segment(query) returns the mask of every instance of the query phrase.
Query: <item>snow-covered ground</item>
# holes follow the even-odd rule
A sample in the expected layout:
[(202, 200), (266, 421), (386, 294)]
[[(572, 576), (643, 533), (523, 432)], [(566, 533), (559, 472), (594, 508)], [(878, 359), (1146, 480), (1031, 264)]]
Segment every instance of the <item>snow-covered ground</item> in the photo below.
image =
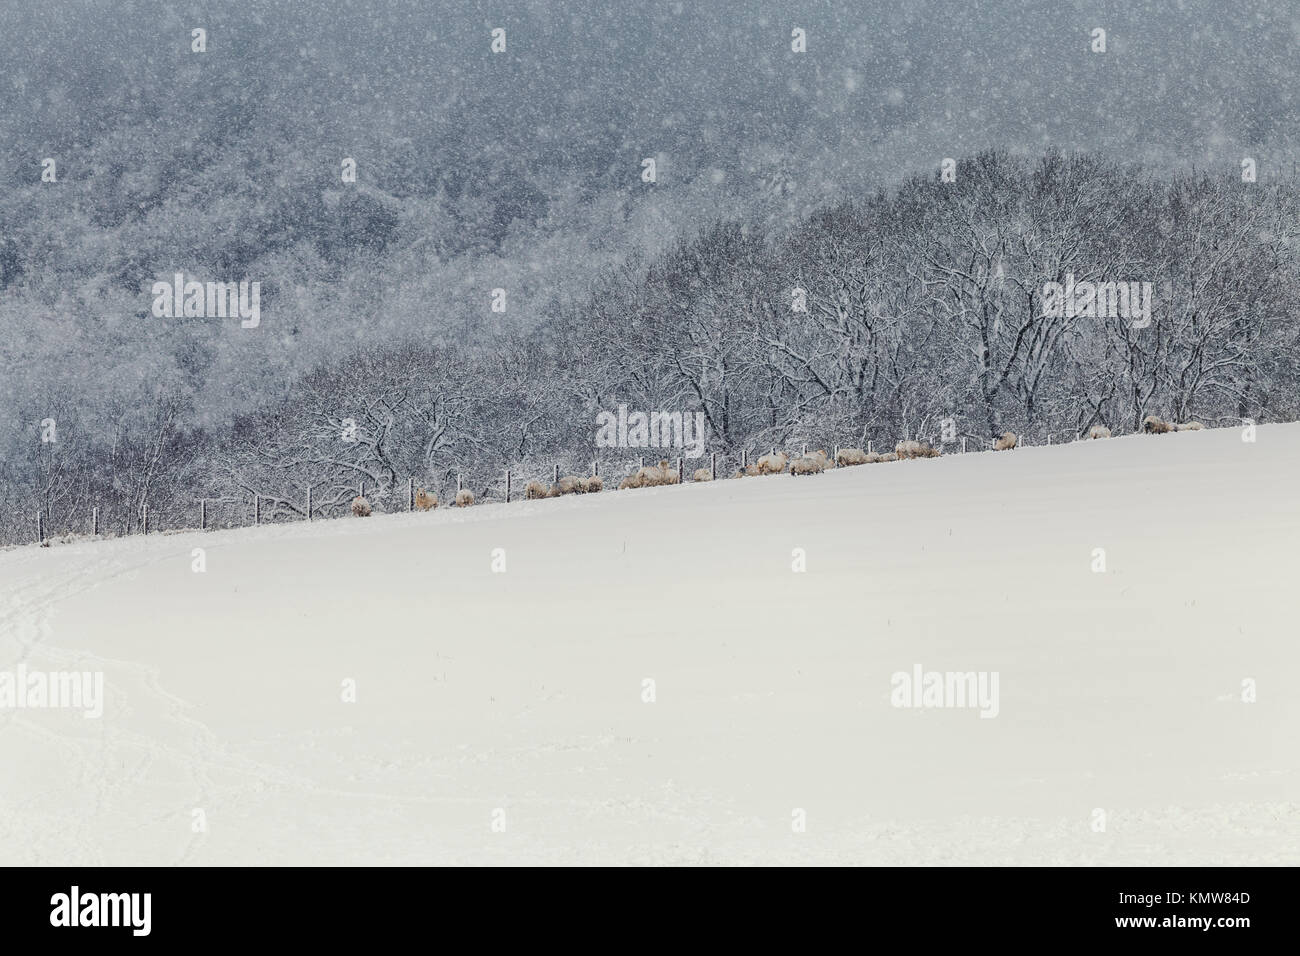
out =
[[(774, 477), (357, 520), (18, 549), (0, 555), (0, 669), (103, 671), (107, 697), (100, 720), (67, 710), (0, 709), (0, 864), (834, 863), (1149, 864), (1300, 863), (1300, 643), (1296, 610), (1300, 579), (1300, 425), (1261, 427), (1253, 444), (1230, 429), (866, 466), (805, 478)], [(998, 672), (998, 713), (891, 706), (892, 674), (923, 670)], [(194, 572), (193, 548), (206, 549), (206, 572)], [(1245, 680), (1256, 681), (1257, 701), (1242, 701)], [(494, 549), (504, 550), (505, 573), (493, 571)]]

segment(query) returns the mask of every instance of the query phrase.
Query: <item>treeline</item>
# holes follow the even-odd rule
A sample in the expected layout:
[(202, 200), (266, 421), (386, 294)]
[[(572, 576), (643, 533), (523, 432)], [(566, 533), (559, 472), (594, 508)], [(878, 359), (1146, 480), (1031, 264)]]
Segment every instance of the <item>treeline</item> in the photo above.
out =
[[(86, 528), (91, 507), (100, 507), (104, 531), (125, 531), (147, 503), (158, 527), (195, 524), (199, 496), (242, 509), (258, 494), (266, 520), (303, 516), (307, 484), (321, 513), (339, 513), (363, 481), (378, 508), (404, 509), (407, 478), (445, 493), (459, 475), (479, 497), (500, 496), (506, 467), (521, 479), (583, 468), (596, 457), (615, 471), (657, 451), (595, 449), (596, 415), (625, 403), (630, 409), (705, 412), (709, 450), (731, 455), (776, 446), (863, 445), (940, 432), (942, 419), (953, 418), (957, 434), (985, 440), (1007, 428), (1040, 439), (1068, 440), (1099, 422), (1119, 433), (1136, 429), (1145, 414), (1215, 424), (1300, 418), (1300, 344), (1293, 316), (1300, 298), (1295, 250), (1300, 233), (1295, 183), (1245, 183), (1230, 169), (1177, 177), (1092, 156), (1047, 155), (1036, 161), (990, 152), (959, 163), (954, 183), (921, 176), (897, 189), (827, 208), (777, 235), (745, 222), (716, 223), (662, 255), (600, 276), (583, 306), (551, 315), (538, 331), (501, 337), (491, 348), (428, 345), (415, 336), (364, 344), (290, 383), (257, 412), (226, 423), (204, 423), (183, 383), (167, 382), (128, 407), (82, 411), (67, 392), (28, 404), (32, 435), (26, 456), (4, 463), (4, 541), (30, 540), (38, 507), (52, 531)], [(1076, 282), (1149, 282), (1153, 291), (1149, 319), (1044, 313), (1044, 284)], [(39, 421), (55, 419), (59, 440), (42, 443)]]

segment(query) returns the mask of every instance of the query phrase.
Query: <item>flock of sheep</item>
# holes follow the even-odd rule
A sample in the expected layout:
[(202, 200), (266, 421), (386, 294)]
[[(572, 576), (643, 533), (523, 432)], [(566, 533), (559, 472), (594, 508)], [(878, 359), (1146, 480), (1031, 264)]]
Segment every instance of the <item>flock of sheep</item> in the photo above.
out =
[[(1143, 420), (1143, 432), (1153, 434), (1161, 434), (1171, 432), (1203, 430), (1204, 426), (1199, 422), (1195, 421), (1179, 424), (1166, 422), (1151, 414)], [(1107, 438), (1110, 433), (1107, 429)]]
[[(924, 441), (905, 440), (897, 443), (893, 452), (883, 454), (855, 448), (838, 449), (833, 460), (822, 450), (797, 456), (776, 450), (737, 470), (731, 477), (739, 478), (787, 473), (796, 476), (816, 474), (834, 468), (903, 460), (940, 457), (941, 451)], [(567, 475), (550, 486), (538, 481), (529, 481), (525, 488), (525, 499), (532, 500), (599, 492), (604, 488), (602, 477)], [(680, 484), (682, 474), (663, 459), (656, 465), (641, 467), (618, 485), (619, 490)], [(1201, 430), (1205, 426), (1195, 421), (1181, 424), (1169, 423), (1151, 414), (1143, 420), (1143, 432), (1150, 434)], [(437, 496), (419, 488), (414, 499), (415, 510), (428, 511), (438, 508)], [(1019, 436), (1008, 430), (993, 442), (993, 450), (1011, 450), (1019, 444)], [(352, 513), (358, 517), (370, 517), (372, 507), (364, 497), (358, 495), (351, 504)], [(469, 507), (475, 503), (475, 496), (468, 490), (457, 490), (454, 501), (456, 507)], [(1111, 430), (1103, 425), (1093, 425), (1088, 432), (1088, 439), (1111, 438)], [(699, 468), (692, 473), (693, 482), (713, 481), (714, 475), (710, 468)]]
[[(436, 494), (429, 493), (423, 488), (418, 488), (414, 498), (414, 506), (417, 511), (429, 511), (437, 508), (439, 503)], [(351, 504), (352, 514), (357, 517), (369, 517), (372, 513), (371, 505), (365, 497), (358, 495), (353, 500)], [(472, 492), (467, 489), (461, 489), (456, 492), (454, 503), (456, 507), (469, 507), (475, 503), (475, 497)]]

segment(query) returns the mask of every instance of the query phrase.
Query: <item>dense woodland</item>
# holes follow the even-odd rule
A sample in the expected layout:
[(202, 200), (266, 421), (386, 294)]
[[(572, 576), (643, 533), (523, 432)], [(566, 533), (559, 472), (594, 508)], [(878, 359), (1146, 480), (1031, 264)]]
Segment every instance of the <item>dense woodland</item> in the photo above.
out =
[[(363, 480), (378, 510), (401, 506), (408, 477), (447, 494), (459, 474), (480, 497), (499, 496), (506, 467), (524, 479), (588, 467), (598, 411), (703, 411), (711, 450), (726, 455), (788, 443), (849, 444), (936, 433), (947, 416), (971, 442), (1006, 428), (1063, 441), (1097, 420), (1122, 433), (1148, 412), (1215, 423), (1296, 418), (1293, 323), (1299, 36), (1286, 5), (1271, 0), (1140, 2), (1064, 9), (1016, 0), (757, 0), (744, 4), (450, 0), (269, 0), (223, 5), (180, 0), (49, 0), (0, 8), (0, 543), (33, 540), (38, 510), (51, 533), (86, 530), (94, 506), (108, 534), (138, 528), (146, 504), (155, 528), (194, 525), (202, 497), (214, 522), (246, 523), (260, 494), (268, 521), (301, 516), (309, 483), (320, 512), (333, 515)], [(1043, 315), (1042, 284), (1065, 277), (1152, 283), (1152, 325)], [(151, 315), (151, 285), (179, 273), (202, 282), (260, 282), (261, 324)], [(600, 465), (611, 477), (643, 454), (605, 450)], [(959, 160), (956, 182), (939, 180), (943, 157)], [(1241, 182), (1242, 158), (1257, 162), (1259, 182)], [(495, 288), (506, 291), (506, 311), (490, 309)]]
[[(394, 332), (349, 344), (250, 409), (222, 421), (203, 421), (199, 385), (169, 375), (116, 407), (86, 407), (69, 381), (25, 397), (20, 413), (26, 438), (0, 466), (0, 534), (7, 543), (32, 539), (38, 508), (50, 533), (85, 530), (97, 505), (105, 534), (137, 529), (144, 504), (155, 528), (195, 525), (198, 498), (208, 498), (213, 524), (247, 522), (254, 494), (262, 497), (264, 521), (302, 517), (310, 484), (318, 515), (341, 514), (361, 481), (378, 510), (405, 509), (407, 478), (447, 495), (459, 475), (479, 497), (501, 498), (507, 467), (520, 479), (549, 476), (553, 464), (581, 473), (598, 456), (605, 474), (617, 474), (653, 451), (595, 449), (596, 414), (616, 407), (706, 413), (709, 451), (732, 457), (771, 446), (888, 444), (901, 437), (937, 435), (946, 416), (977, 445), (1008, 428), (1038, 440), (1071, 440), (1094, 423), (1132, 432), (1148, 413), (1213, 425), (1300, 419), (1298, 197), (1294, 181), (1245, 183), (1234, 167), (1176, 175), (1087, 155), (1048, 154), (1035, 160), (990, 151), (959, 162), (955, 183), (922, 175), (892, 190), (827, 206), (785, 229), (740, 218), (714, 222), (664, 251), (604, 268), (581, 300), (552, 307), (535, 326), (475, 338)], [(1122, 318), (1044, 317), (1043, 285), (1071, 274), (1079, 281), (1150, 281), (1154, 288), (1151, 323), (1143, 329)], [(57, 442), (41, 441), (43, 419), (57, 422)], [(801, 288), (807, 310), (794, 308)]]

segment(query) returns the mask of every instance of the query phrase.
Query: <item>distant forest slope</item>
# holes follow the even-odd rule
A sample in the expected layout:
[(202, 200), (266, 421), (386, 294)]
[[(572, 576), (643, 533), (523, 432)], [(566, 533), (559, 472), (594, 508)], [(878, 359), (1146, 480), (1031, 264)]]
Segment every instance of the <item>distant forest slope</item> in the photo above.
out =
[[(1147, 414), (1213, 424), (1300, 419), (1296, 184), (1243, 182), (1236, 168), (1180, 176), (1088, 155), (1047, 154), (1035, 160), (988, 151), (958, 163), (951, 183), (936, 172), (886, 192), (826, 206), (789, 229), (774, 231), (751, 219), (718, 221), (650, 258), (604, 270), (581, 301), (548, 316), (533, 329), (498, 332), (491, 347), (412, 335), (361, 337), (227, 425), (195, 429), (193, 399), (180, 387), (158, 387), (151, 402), (117, 409), (86, 407), (70, 389), (23, 408), (34, 424), (4, 465), (8, 540), (26, 539), (38, 504), (52, 529), (82, 527), (94, 505), (113, 527), (125, 528), (147, 503), (157, 525), (192, 520), (193, 500), (201, 496), (242, 504), (262, 495), (270, 518), (300, 514), (304, 486), (317, 488), (316, 505), (342, 506), (362, 480), (380, 507), (404, 507), (407, 478), (445, 492), (459, 474), (478, 493), (499, 493), (502, 471), (541, 476), (555, 463), (578, 471), (600, 454), (613, 465), (637, 453), (596, 449), (596, 414), (618, 408), (705, 413), (708, 450), (731, 454), (777, 445), (887, 443), (904, 436), (938, 435), (946, 418), (954, 432), (981, 442), (1007, 428), (1041, 439), (1070, 440), (1096, 423), (1131, 432)], [(1098, 284), (1101, 315), (1075, 290), (1066, 309), (1050, 284)], [(40, 418), (58, 423), (58, 442), (41, 442)], [(1119, 283), (1135, 292), (1132, 303), (1110, 292)]]

